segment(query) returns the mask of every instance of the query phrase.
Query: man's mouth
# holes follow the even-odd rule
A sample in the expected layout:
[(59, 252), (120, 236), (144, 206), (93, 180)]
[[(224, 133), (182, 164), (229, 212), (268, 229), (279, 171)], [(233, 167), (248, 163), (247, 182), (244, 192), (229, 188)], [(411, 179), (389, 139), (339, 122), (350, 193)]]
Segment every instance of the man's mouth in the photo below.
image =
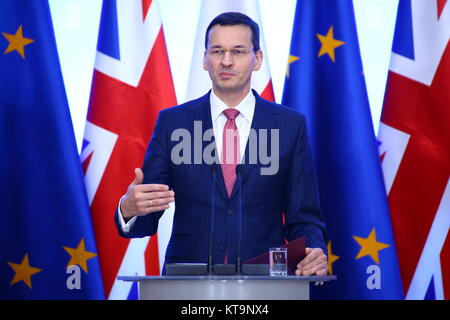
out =
[(222, 79), (226, 79), (234, 77), (235, 75), (234, 73), (226, 72), (220, 72), (219, 75)]

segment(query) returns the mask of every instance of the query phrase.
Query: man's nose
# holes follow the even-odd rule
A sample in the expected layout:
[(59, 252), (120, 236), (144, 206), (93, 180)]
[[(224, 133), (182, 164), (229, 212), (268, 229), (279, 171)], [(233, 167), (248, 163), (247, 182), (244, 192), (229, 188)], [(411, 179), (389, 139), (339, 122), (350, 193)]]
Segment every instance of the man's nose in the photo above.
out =
[(228, 67), (232, 65), (233, 63), (233, 59), (231, 55), (230, 51), (225, 51), (221, 58), (221, 64)]

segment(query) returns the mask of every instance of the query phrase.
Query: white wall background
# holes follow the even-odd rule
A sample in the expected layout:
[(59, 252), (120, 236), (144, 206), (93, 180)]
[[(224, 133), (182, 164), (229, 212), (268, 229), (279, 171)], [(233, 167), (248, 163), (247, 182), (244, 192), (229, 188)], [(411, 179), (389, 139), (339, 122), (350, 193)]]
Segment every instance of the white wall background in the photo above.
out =
[[(93, 71), (102, 0), (49, 0), (63, 75), (78, 146), (80, 151), (83, 137)], [(375, 132), (377, 132), (384, 93), (394, 29), (398, 0), (353, 0), (365, 75)], [(189, 74), (201, 0), (158, 0), (178, 103), (184, 102)], [(259, 0), (262, 24), (261, 28), (266, 40), (267, 51), (265, 55), (268, 60), (272, 77), (276, 101), (281, 102), (287, 59), (289, 51), (296, 0)]]

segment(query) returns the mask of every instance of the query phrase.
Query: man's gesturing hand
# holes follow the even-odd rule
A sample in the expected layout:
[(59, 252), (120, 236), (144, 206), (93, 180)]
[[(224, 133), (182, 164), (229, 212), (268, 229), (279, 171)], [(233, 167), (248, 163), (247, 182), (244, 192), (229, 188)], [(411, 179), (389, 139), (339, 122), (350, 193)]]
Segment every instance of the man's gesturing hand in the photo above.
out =
[(120, 207), (123, 218), (127, 219), (136, 216), (140, 216), (155, 212), (161, 211), (169, 208), (169, 203), (174, 202), (174, 192), (170, 190), (167, 185), (159, 184), (142, 184), (144, 177), (142, 170), (139, 168), (135, 168), (135, 178), (128, 188), (127, 192), (121, 202)]

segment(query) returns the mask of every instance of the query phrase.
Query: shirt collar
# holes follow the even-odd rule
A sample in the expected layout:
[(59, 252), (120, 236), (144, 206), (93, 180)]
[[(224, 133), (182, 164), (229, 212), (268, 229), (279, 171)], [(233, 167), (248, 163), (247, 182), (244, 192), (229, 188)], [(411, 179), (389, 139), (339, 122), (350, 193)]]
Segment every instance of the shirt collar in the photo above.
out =
[[(238, 110), (243, 117), (249, 122), (251, 123), (252, 116), (254, 111), (256, 101), (252, 90), (249, 90), (249, 92), (247, 95), (234, 109)], [(223, 111), (229, 108), (214, 92), (213, 88), (211, 91), (210, 98), (211, 111), (212, 121), (216, 121), (219, 116), (223, 113)]]

